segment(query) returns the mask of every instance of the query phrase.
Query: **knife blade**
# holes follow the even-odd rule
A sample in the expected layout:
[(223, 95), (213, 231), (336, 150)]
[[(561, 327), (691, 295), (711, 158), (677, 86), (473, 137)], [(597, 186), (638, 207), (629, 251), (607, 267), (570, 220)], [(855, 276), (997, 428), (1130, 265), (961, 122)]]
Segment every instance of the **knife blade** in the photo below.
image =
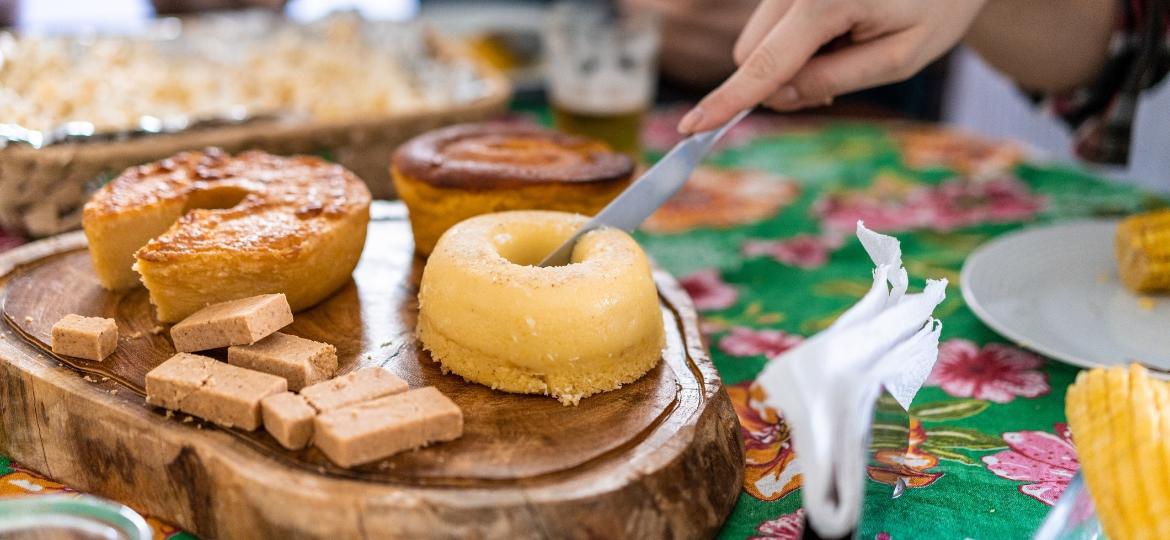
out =
[(631, 232), (681, 188), (702, 159), (725, 133), (751, 111), (745, 109), (717, 129), (691, 135), (678, 143), (663, 157), (540, 263), (540, 267), (567, 265), (577, 240), (586, 233), (602, 227), (611, 227)]

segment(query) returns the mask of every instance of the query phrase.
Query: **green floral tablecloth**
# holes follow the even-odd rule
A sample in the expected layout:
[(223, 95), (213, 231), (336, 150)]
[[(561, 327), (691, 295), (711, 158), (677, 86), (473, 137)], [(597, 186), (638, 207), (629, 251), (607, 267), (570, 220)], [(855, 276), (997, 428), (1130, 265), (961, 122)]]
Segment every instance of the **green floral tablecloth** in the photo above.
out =
[[(866, 539), (955, 538), (1029, 538), (1079, 466), (1064, 423), (1063, 398), (1077, 370), (1016, 347), (981, 324), (964, 304), (958, 289), (958, 273), (966, 255), (996, 235), (1030, 224), (1095, 215), (1120, 215), (1163, 204), (1135, 190), (1099, 181), (1088, 174), (1062, 166), (1030, 164), (1016, 145), (982, 140), (923, 125), (793, 121), (758, 115), (737, 126), (682, 192), (648, 222), (638, 238), (659, 263), (679, 277), (696, 302), (709, 347), (741, 420), (747, 460), (743, 491), (720, 536), (728, 538), (798, 538), (801, 530), (799, 462), (789, 446), (787, 429), (778, 418), (764, 418), (747, 404), (747, 385), (771, 358), (825, 327), (870, 287), (872, 264), (851, 234), (855, 221), (901, 238), (905, 265), (913, 278), (946, 277), (951, 281), (947, 299), (935, 313), (945, 323), (939, 361), (931, 379), (914, 401), (910, 453), (892, 452), (869, 470), (864, 515), (857, 535)], [(68, 489), (0, 457), (0, 495), (55, 492)], [(644, 136), (648, 159), (655, 159), (678, 138), (672, 129), (682, 109), (668, 109), (651, 116)], [(891, 485), (899, 475), (911, 483), (902, 498), (891, 499)], [(184, 534), (153, 520), (160, 537)], [(0, 232), (0, 246), (15, 243)], [(890, 425), (891, 437), (905, 436)]]

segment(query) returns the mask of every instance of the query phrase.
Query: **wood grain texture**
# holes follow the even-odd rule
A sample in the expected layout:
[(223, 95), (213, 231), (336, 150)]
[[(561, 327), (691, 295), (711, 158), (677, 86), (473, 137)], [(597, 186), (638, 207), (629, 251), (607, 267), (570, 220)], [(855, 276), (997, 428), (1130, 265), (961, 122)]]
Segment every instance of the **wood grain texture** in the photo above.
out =
[[(212, 538), (297, 538), (446, 537), (521, 538), (700, 537), (712, 535), (736, 501), (743, 474), (742, 444), (734, 412), (700, 340), (694, 310), (682, 289), (666, 273), (656, 271), (669, 343), (662, 362), (642, 379), (621, 389), (585, 399), (576, 407), (564, 407), (552, 398), (501, 393), (441, 372), (413, 337), (421, 263), (412, 257), (409, 231), (400, 206), (377, 207), (364, 256), (351, 283), (323, 303), (301, 313), (286, 332), (337, 345), (342, 373), (367, 365), (383, 365), (416, 386), (435, 385), (464, 409), (466, 421), (464, 437), (351, 470), (335, 467), (315, 449), (287, 451), (263, 431), (248, 433), (169, 417), (143, 402), (144, 373), (174, 353), (165, 332), (159, 332), (143, 289), (114, 294), (99, 288), (80, 234), (69, 234), (29, 245), (0, 256), (0, 281), (6, 324), (0, 326), (0, 450), (24, 464), (79, 489), (116, 499)], [(101, 363), (53, 356), (46, 345), (52, 323), (69, 312), (115, 317), (122, 337), (117, 353)]]

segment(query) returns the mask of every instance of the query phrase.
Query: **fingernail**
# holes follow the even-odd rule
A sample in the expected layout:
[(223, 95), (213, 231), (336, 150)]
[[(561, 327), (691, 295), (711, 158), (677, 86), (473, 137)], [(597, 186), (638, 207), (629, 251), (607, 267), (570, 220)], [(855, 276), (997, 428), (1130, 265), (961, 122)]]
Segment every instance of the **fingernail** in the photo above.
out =
[(776, 93), (776, 97), (779, 102), (786, 102), (790, 103), (799, 100), (799, 94), (797, 90), (794, 86), (788, 85), (778, 89)]
[(685, 134), (692, 132), (694, 127), (702, 120), (703, 114), (703, 110), (700, 106), (696, 106), (683, 116), (678, 125), (677, 129), (680, 133)]

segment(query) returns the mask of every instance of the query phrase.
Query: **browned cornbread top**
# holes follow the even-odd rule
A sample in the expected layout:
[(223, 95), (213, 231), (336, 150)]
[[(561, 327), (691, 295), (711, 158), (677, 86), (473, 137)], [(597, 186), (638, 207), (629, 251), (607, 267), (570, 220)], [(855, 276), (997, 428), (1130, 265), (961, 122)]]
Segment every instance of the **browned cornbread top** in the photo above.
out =
[(613, 151), (603, 142), (540, 128), (494, 123), (461, 124), (425, 133), (405, 143), (394, 153), (392, 165), (400, 173), (435, 186), (468, 189), (489, 189), (514, 187), (537, 183), (613, 183), (627, 181), (634, 171), (634, 162), (629, 156)]
[[(83, 219), (87, 223), (120, 213), (141, 211), (167, 203), (183, 204), (191, 210), (166, 232), (149, 242), (138, 251), (138, 257), (150, 261), (163, 261), (198, 252), (249, 252), (267, 250), (294, 252), (305, 239), (321, 233), (329, 222), (370, 205), (370, 194), (364, 182), (342, 167), (311, 156), (282, 157), (256, 151), (231, 156), (213, 147), (201, 152), (184, 152), (163, 160), (130, 168), (95, 193), (84, 208)], [(238, 196), (240, 201), (229, 208), (217, 207), (224, 199), (229, 200)]]

